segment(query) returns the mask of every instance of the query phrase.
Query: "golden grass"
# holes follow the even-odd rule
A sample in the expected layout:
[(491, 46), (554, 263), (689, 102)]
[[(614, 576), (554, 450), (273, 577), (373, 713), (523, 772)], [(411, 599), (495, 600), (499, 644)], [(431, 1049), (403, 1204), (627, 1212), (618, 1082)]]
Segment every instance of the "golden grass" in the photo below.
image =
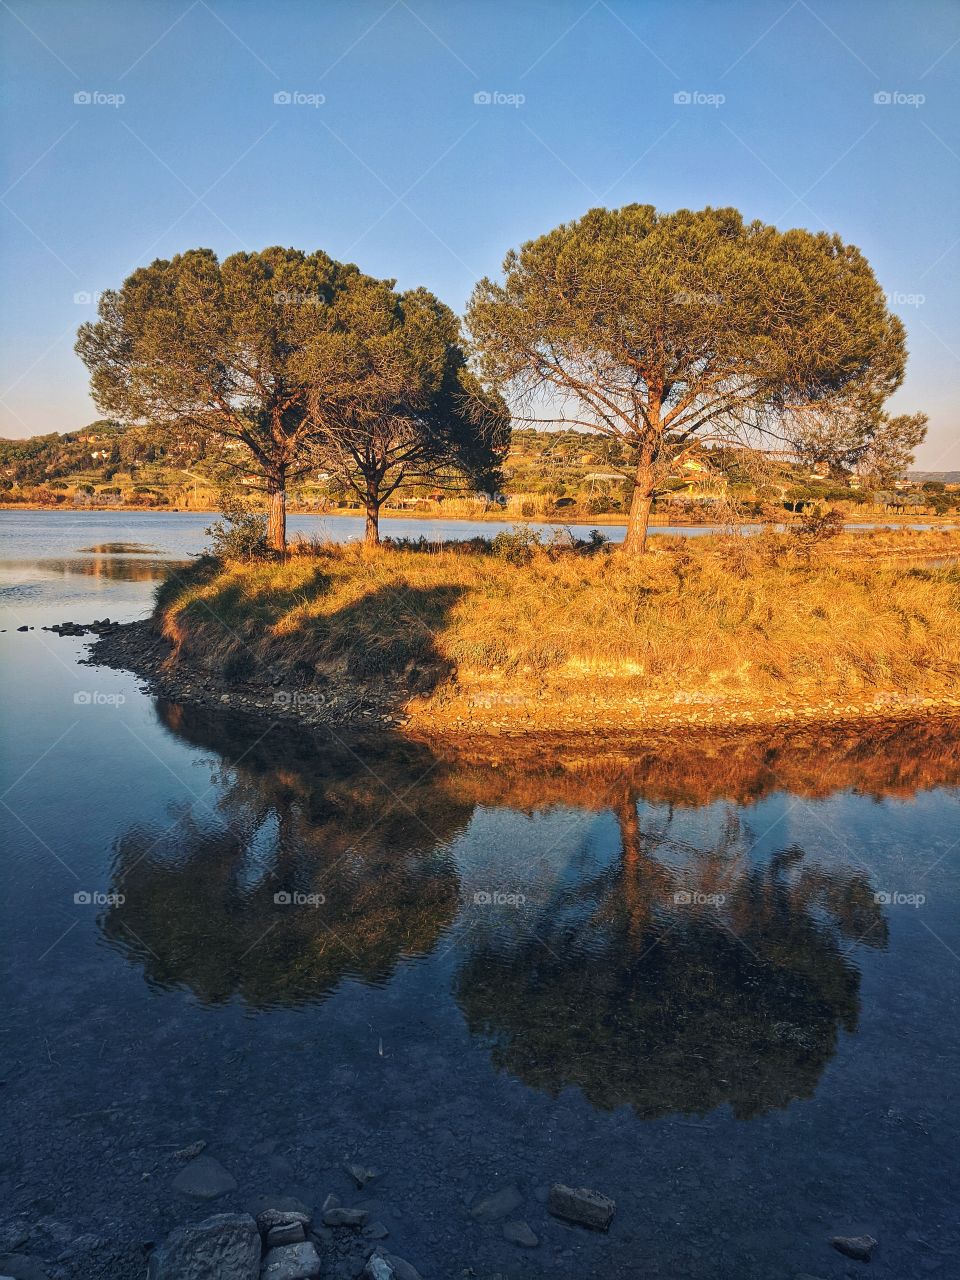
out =
[(264, 672), (308, 684), (317, 673), (340, 672), (361, 681), (383, 676), (435, 704), (468, 698), (472, 705), (509, 707), (531, 696), (543, 703), (564, 701), (573, 713), (589, 704), (672, 702), (696, 706), (777, 698), (798, 704), (902, 694), (941, 699), (956, 694), (960, 672), (960, 533), (887, 532), (843, 535), (805, 560), (791, 535), (652, 539), (652, 553), (634, 560), (612, 551), (590, 555), (540, 550), (522, 565), (473, 551), (404, 551), (385, 546), (372, 554), (355, 545), (323, 545), (280, 563), (201, 565), (185, 581), (165, 583), (158, 597), (159, 622), (180, 656), (239, 679), (261, 680)]

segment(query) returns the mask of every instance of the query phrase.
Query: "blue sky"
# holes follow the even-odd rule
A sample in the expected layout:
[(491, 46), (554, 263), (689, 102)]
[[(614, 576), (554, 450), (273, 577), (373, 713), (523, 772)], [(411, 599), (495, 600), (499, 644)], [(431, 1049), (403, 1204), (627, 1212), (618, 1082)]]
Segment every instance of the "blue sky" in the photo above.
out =
[(95, 311), (82, 297), (119, 284), (133, 267), (199, 244), (228, 253), (276, 244), (322, 249), (407, 287), (423, 283), (459, 311), (478, 276), (497, 273), (505, 250), (595, 206), (647, 201), (663, 209), (729, 204), (768, 222), (835, 231), (864, 249), (908, 330), (911, 356), (907, 380), (892, 407), (929, 412), (932, 428), (917, 465), (931, 469), (960, 468), (960, 3), (943, 0), (281, 0), (0, 0), (3, 144), (0, 369), (0, 435), (75, 429), (95, 417), (84, 369), (72, 350), (75, 327)]

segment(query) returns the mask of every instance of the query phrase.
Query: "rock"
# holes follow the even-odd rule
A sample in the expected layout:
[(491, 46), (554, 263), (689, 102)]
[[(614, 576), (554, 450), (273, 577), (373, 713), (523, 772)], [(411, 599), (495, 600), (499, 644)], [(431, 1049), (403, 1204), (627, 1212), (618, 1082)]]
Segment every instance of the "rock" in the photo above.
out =
[(206, 1141), (201, 1139), (173, 1153), (173, 1158), (179, 1160), (187, 1160), (192, 1159), (199, 1155), (203, 1152), (207, 1145)]
[(290, 1221), (279, 1223), (269, 1228), (266, 1234), (265, 1245), (270, 1249), (290, 1244), (302, 1243), (306, 1238), (305, 1226), (301, 1221)]
[(411, 1264), (378, 1246), (370, 1255), (363, 1273), (364, 1280), (422, 1280), (420, 1274)]
[(278, 1207), (268, 1207), (257, 1213), (256, 1218), (258, 1229), (264, 1235), (276, 1227), (289, 1225), (294, 1223), (304, 1227), (304, 1233), (311, 1223), (311, 1214), (298, 1209)]
[(481, 1198), (470, 1210), (471, 1216), (481, 1222), (494, 1222), (506, 1217), (523, 1203), (523, 1198), (518, 1188), (511, 1184)]
[(366, 1210), (355, 1209), (340, 1207), (335, 1207), (325, 1211), (323, 1215), (323, 1222), (326, 1227), (346, 1227), (359, 1228), (365, 1225), (369, 1216)]
[(270, 1249), (265, 1256), (260, 1274), (261, 1280), (313, 1280), (321, 1274), (321, 1263), (319, 1255), (312, 1241)]
[(236, 1181), (218, 1161), (208, 1156), (198, 1156), (189, 1163), (173, 1181), (173, 1188), (179, 1192), (192, 1198), (204, 1200), (214, 1199), (236, 1189)]
[[(257, 1218), (261, 1232), (281, 1221), (302, 1218), (307, 1226), (311, 1219), (311, 1209), (301, 1201), (291, 1196), (258, 1195), (252, 1198), (245, 1206), (245, 1211)], [(271, 1212), (277, 1214), (269, 1222), (261, 1223), (260, 1219)]]
[(877, 1241), (869, 1235), (853, 1237), (835, 1236), (831, 1238), (830, 1243), (834, 1249), (852, 1259), (865, 1262), (869, 1262)]
[(347, 1162), (343, 1167), (346, 1172), (353, 1180), (358, 1188), (361, 1189), (369, 1182), (379, 1176), (376, 1169), (364, 1167), (358, 1164)]
[(146, 1280), (259, 1280), (262, 1243), (254, 1219), (247, 1214), (221, 1214), (212, 1216), (198, 1224), (189, 1224), (174, 1230), (150, 1256)]
[(607, 1231), (614, 1215), (616, 1206), (613, 1200), (587, 1188), (572, 1188), (559, 1183), (550, 1187), (547, 1204), (548, 1210), (554, 1216), (599, 1230)]
[(520, 1247), (529, 1248), (538, 1247), (539, 1239), (526, 1222), (519, 1220), (515, 1220), (503, 1224), (502, 1230), (504, 1237), (507, 1241)]
[(17, 626), (17, 632), (28, 632), (28, 625)]
[(379, 1240), (386, 1238), (390, 1233), (384, 1224), (378, 1221), (376, 1221), (364, 1227), (362, 1233), (365, 1239)]

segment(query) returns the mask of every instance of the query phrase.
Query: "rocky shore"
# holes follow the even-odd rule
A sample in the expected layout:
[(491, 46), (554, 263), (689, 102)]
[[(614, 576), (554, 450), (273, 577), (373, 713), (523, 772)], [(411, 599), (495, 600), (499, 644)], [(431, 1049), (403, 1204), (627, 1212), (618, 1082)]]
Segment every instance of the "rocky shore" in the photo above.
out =
[(438, 698), (412, 696), (402, 681), (382, 679), (359, 682), (331, 669), (314, 684), (292, 687), (285, 672), (264, 670), (257, 679), (231, 680), (174, 657), (173, 649), (152, 618), (123, 625), (106, 620), (89, 624), (65, 623), (50, 629), (64, 635), (94, 635), (86, 663), (131, 671), (143, 679), (151, 693), (175, 702), (234, 710), (308, 727), (388, 728), (423, 737), (526, 737), (532, 734), (601, 734), (627, 740), (652, 730), (752, 728), (912, 720), (928, 717), (960, 717), (960, 696), (929, 697), (889, 693), (857, 701), (769, 698), (748, 703), (706, 692), (701, 696), (682, 695), (672, 702), (571, 689), (568, 700), (538, 699), (535, 691), (474, 687)]

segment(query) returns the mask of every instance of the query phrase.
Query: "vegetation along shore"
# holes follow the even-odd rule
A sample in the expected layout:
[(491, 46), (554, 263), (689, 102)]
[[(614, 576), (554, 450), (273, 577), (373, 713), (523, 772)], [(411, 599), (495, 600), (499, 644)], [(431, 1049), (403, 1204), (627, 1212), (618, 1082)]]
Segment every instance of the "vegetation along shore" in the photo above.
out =
[(562, 538), (545, 542), (529, 529), (432, 551), (426, 544), (384, 543), (375, 554), (344, 544), (300, 544), (283, 560), (204, 557), (163, 582), (150, 620), (109, 630), (93, 646), (92, 661), (134, 669), (167, 695), (195, 702), (221, 703), (300, 723), (390, 723), (414, 734), (518, 734), (594, 730), (627, 734), (655, 726), (756, 724), (960, 712), (960, 627), (960, 534), (945, 530), (838, 533), (811, 521), (788, 532), (658, 539), (643, 558), (618, 555), (597, 532), (588, 542)]

